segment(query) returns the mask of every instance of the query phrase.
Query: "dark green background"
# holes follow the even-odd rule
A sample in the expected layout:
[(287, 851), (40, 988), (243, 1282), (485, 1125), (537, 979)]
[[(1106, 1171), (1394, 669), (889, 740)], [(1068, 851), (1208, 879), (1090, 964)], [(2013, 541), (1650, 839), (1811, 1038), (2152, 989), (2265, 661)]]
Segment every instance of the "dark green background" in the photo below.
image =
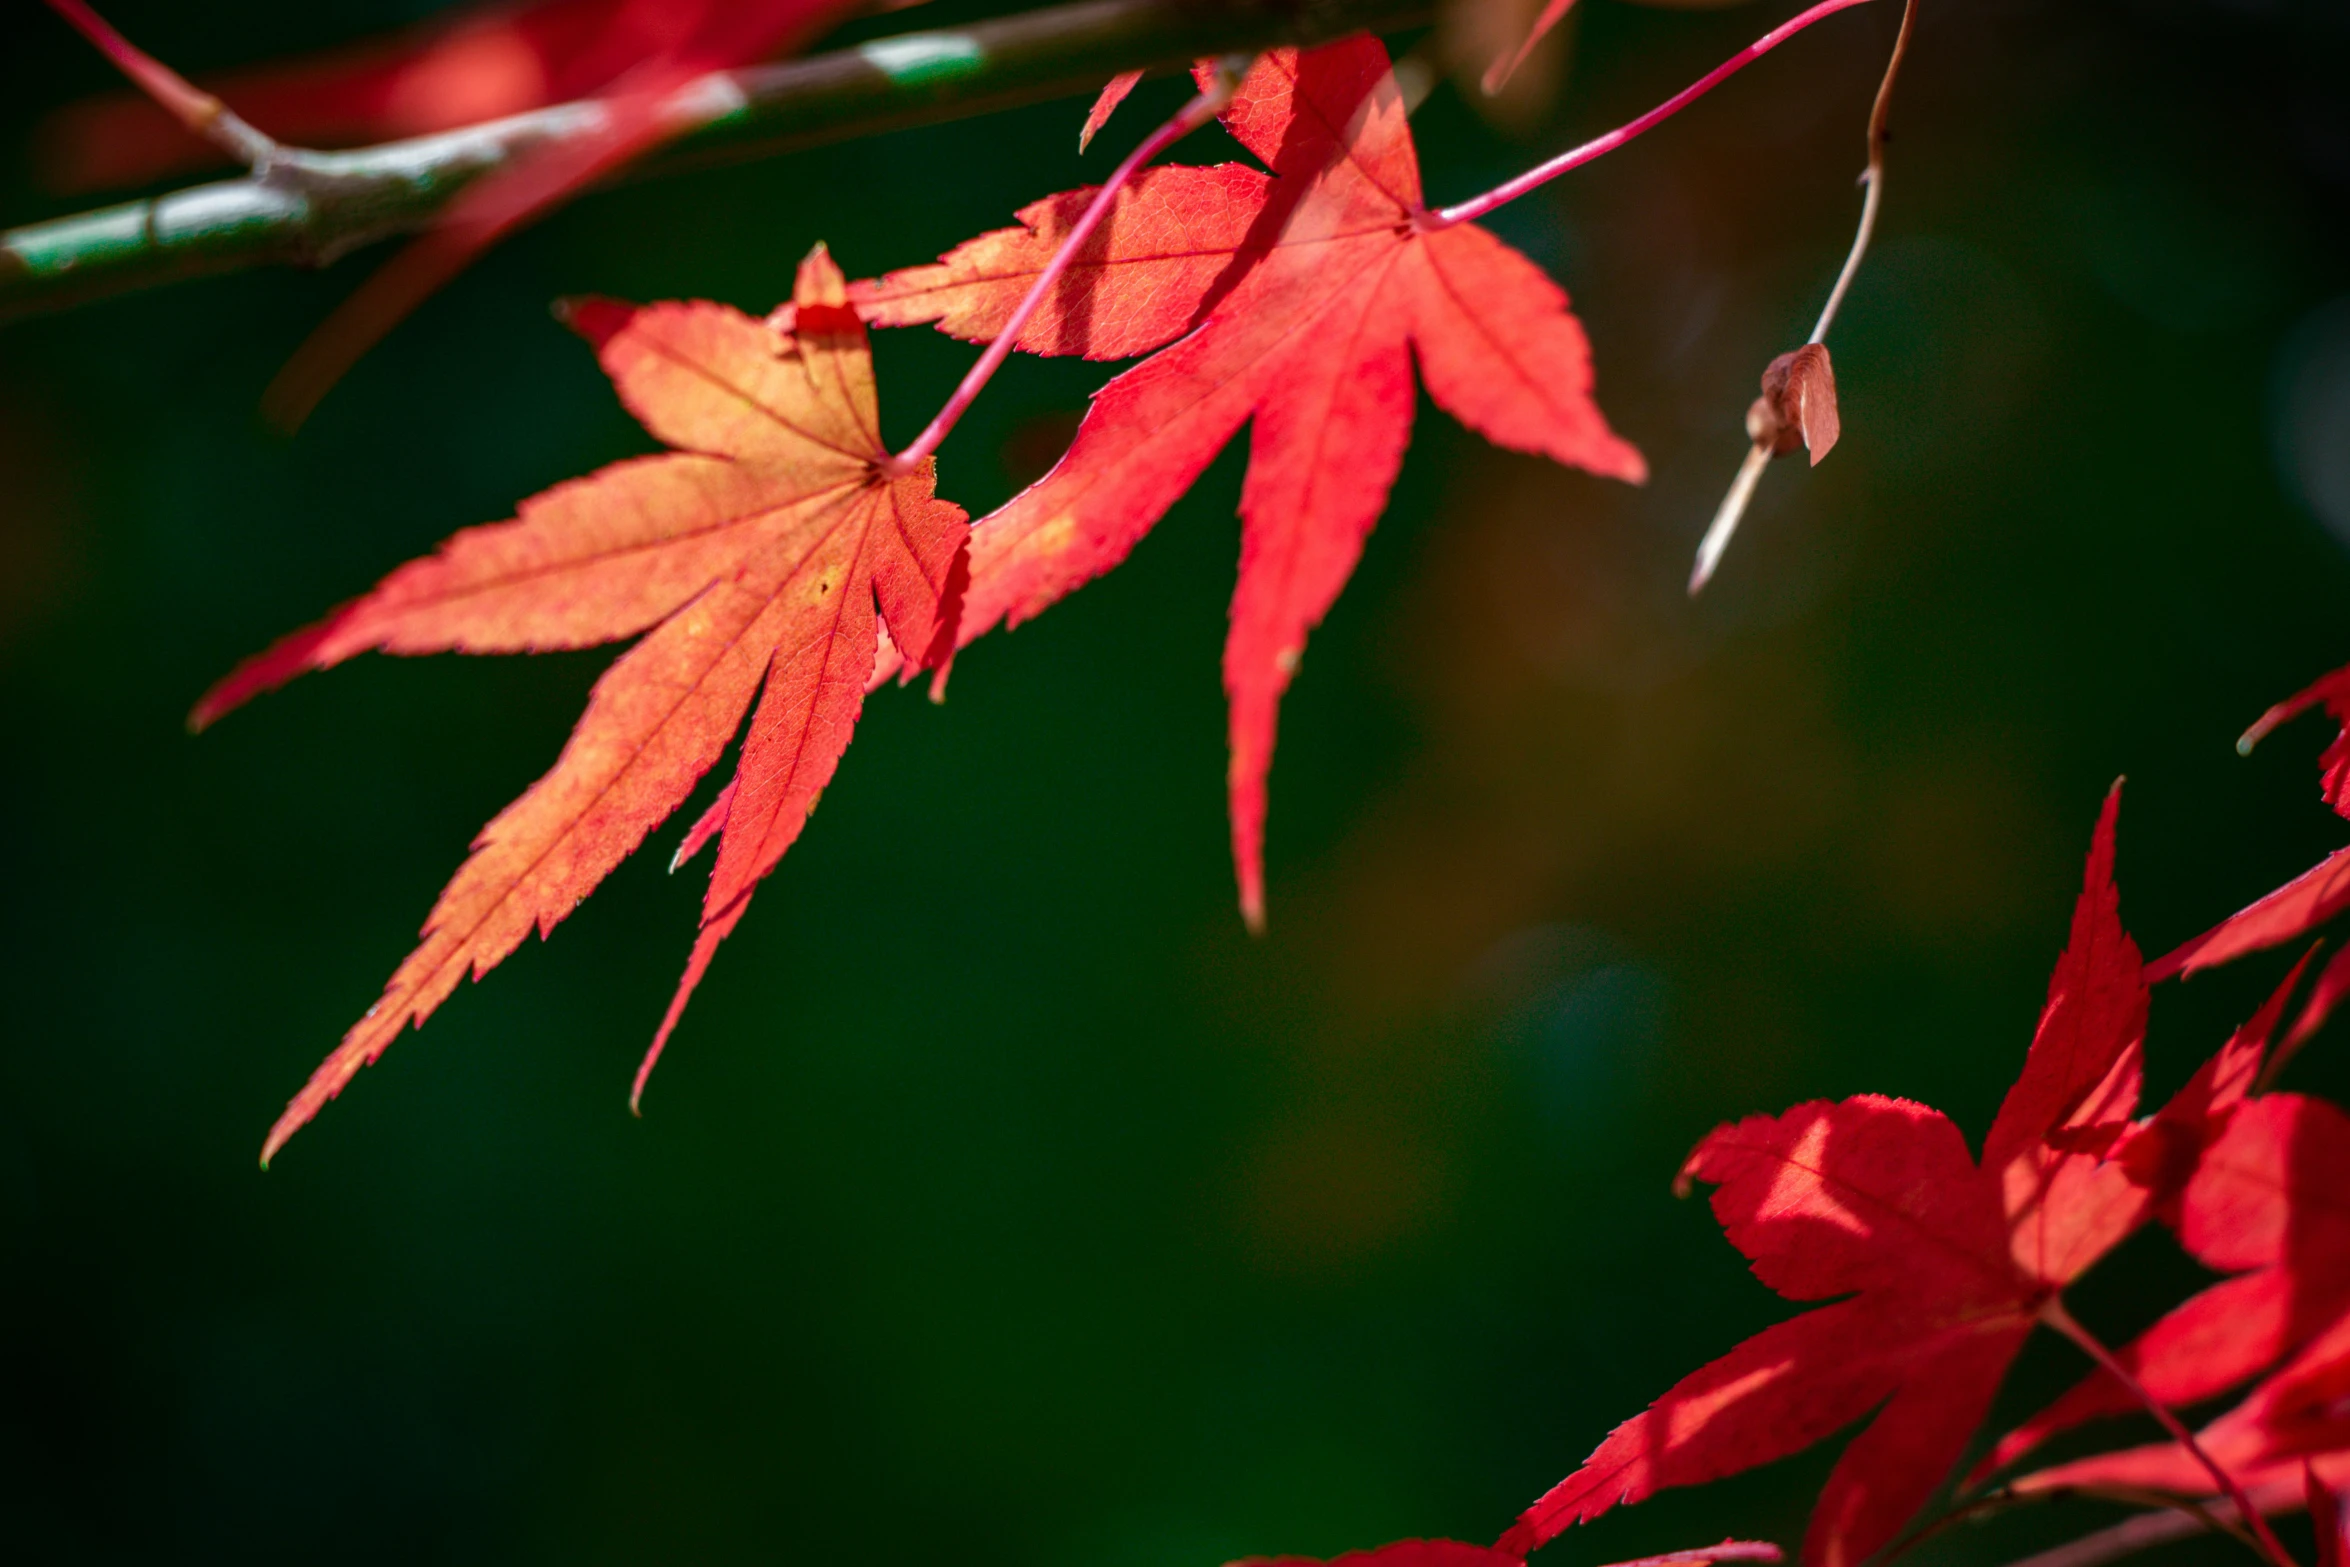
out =
[[(300, 682), (192, 741), (180, 717), (231, 661), (529, 491), (648, 445), (546, 302), (571, 291), (771, 304), (819, 237), (856, 273), (915, 262), (1106, 166), (1179, 91), (1157, 82), (1080, 163), (1076, 102), (630, 187), (586, 200), (493, 255), (391, 337), (290, 443), (258, 429), (260, 386), (367, 263), (188, 285), (0, 331), (0, 936), (6, 983), (0, 1075), (0, 1552), (19, 1559), (822, 1561), (1022, 1567), (1209, 1567), (1242, 1553), (1330, 1553), (1412, 1533), (1484, 1539), (1671, 1379), (1784, 1312), (1669, 1177), (1718, 1118), (1864, 1089), (1922, 1097), (1980, 1134), (2030, 1035), (2101, 791), (2122, 771), (2124, 913), (2161, 951), (2343, 841), (2313, 790), (2314, 721), (2239, 762), (2228, 742), (2267, 703), (2350, 657), (2350, 565), (2278, 475), (2278, 376), (2295, 325), (2350, 288), (2350, 10), (2323, 0), (1933, 0), (1900, 104), (1882, 242), (1835, 337), (1847, 434), (1818, 472), (1780, 464), (1714, 591), (1691, 607), (1680, 586), (1762, 363), (1805, 331), (1850, 233), (1863, 118), (1895, 17), (1889, 5), (1832, 21), (1655, 134), (1494, 220), (1568, 285), (1596, 343), (1602, 403), (1657, 473), (1637, 492), (1492, 451), (1427, 408), (1393, 504), (1288, 700), (1273, 794), (1270, 936), (1246, 939), (1231, 906), (1217, 666), (1240, 465), (1228, 456), (1117, 574), (960, 663), (948, 704), (878, 695), (822, 811), (722, 955), (633, 1122), (623, 1095), (691, 939), (697, 878), (662, 874), (673, 825), (558, 932), (453, 999), (258, 1175), (267, 1122), (388, 975), (474, 830), (549, 764), (605, 656), (363, 662)], [(1790, 8), (1675, 15), (1591, 0), (1559, 109), (1513, 140), (1441, 88), (1416, 116), (1432, 195), (1453, 200), (1655, 102)], [(1826, 1451), (1615, 1516), (1553, 1548), (1573, 1564), (1745, 1533), (1795, 1542)], [(359, 35), (429, 6), (120, 3), (127, 31), (193, 71)], [(942, 487), (976, 513), (1004, 500), (1105, 372), (1012, 366), (943, 451)], [(45, 11), (11, 0), (0, 58), (4, 142), (108, 75)], [(2159, 993), (2151, 1058), (2166, 1092), (2274, 980), (2282, 958)], [(905, 440), (971, 354), (919, 331), (879, 340), (887, 422)], [(2085, 1315), (2126, 1333), (2191, 1281), (2154, 1235), (2080, 1292)], [(1947, 1536), (1923, 1561), (1990, 1563), (2105, 1521), (2084, 1505)], [(2043, 1345), (2005, 1395), (2018, 1412), (2078, 1366)], [(2297, 1087), (2350, 1081), (2333, 1037), (2295, 1071)], [(15, 162), (5, 218), (58, 213)]]

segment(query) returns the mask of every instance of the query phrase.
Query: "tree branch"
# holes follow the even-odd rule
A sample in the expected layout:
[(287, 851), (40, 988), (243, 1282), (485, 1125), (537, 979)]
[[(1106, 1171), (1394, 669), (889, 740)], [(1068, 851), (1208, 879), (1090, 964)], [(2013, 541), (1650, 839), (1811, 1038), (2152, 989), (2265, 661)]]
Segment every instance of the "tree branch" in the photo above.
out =
[[(1198, 58), (1412, 25), (1427, 18), (1430, 0), (1087, 0), (965, 27), (903, 34), (795, 61), (709, 75), (683, 89), (666, 105), (678, 135), (657, 162), (670, 165), (776, 152), (1090, 91), (1119, 70), (1176, 67)], [(428, 228), (467, 184), (544, 146), (595, 133), (606, 111), (583, 99), (440, 134), (337, 154), (288, 150), (253, 174), (0, 233), (0, 320), (179, 280), (267, 265), (322, 266), (367, 243)]]

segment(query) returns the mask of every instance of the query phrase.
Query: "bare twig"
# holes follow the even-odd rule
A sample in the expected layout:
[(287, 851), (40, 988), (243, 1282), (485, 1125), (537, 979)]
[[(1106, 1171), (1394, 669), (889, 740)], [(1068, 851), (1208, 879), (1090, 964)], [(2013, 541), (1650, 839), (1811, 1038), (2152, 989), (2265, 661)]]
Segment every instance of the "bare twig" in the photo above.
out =
[(1688, 586), (1692, 598), (1708, 584), (1727, 548), (1773, 454), (1770, 444), (1759, 440), (1752, 444), (1699, 545)]
[(1872, 108), (1867, 131), (1867, 166), (1862, 176), (1865, 187), (1863, 208), (1850, 251), (1808, 340), (1814, 343), (1823, 342), (1869, 248), (1881, 201), (1891, 101), (1898, 74), (1909, 46), (1917, 16), (1918, 0), (1907, 0), (1888, 63)]
[[(1907, 0), (1886, 70), (1875, 98), (1867, 129), (1867, 164), (1863, 173), (1864, 201), (1853, 243), (1808, 341), (1822, 344), (1867, 252), (1880, 209), (1891, 100), (1900, 67), (1906, 55), (1917, 16), (1918, 0)], [(1699, 546), (1688, 588), (1692, 597), (1704, 588), (1725, 552), (1773, 454), (1767, 442), (1759, 439), (1752, 445)]]

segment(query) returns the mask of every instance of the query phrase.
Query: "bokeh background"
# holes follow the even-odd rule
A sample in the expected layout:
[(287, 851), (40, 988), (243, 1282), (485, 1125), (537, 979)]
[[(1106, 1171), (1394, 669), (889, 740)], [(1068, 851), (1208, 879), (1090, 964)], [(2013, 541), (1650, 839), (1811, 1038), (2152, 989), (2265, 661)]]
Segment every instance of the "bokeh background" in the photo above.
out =
[[(181, 715), (231, 661), (529, 491), (648, 446), (547, 301), (577, 291), (773, 304), (817, 238), (857, 273), (915, 262), (1105, 168), (1182, 89), (1155, 81), (1081, 163), (1077, 101), (637, 184), (585, 200), (490, 256), (376, 351), (290, 442), (259, 428), (259, 388), (363, 266), (197, 282), (0, 330), (0, 1496), (14, 1560), (954, 1561), (976, 1567), (1208, 1567), (1250, 1552), (1326, 1555), (1408, 1534), (1485, 1539), (1670, 1380), (1784, 1312), (1669, 1178), (1719, 1118), (1867, 1089), (1924, 1098), (1979, 1135), (2029, 1040), (2101, 791), (2121, 772), (2124, 917), (2162, 951), (2343, 841), (2314, 791), (2315, 721), (2238, 760), (2229, 742), (2260, 709), (2350, 654), (2350, 10), (2329, 0), (1931, 0), (1901, 98), (1882, 238), (1835, 337), (1847, 433), (1824, 468), (1779, 464), (1714, 590), (1683, 598), (1689, 552), (1739, 457), (1755, 374), (1808, 327), (1849, 235), (1866, 108), (1896, 19), (1890, 3), (1827, 24), (1649, 137), (1493, 220), (1568, 286), (1596, 344), (1601, 402), (1657, 475), (1634, 491), (1491, 450), (1428, 407), (1391, 508), (1288, 699), (1273, 792), (1270, 935), (1242, 934), (1225, 856), (1218, 662), (1241, 466), (1230, 453), (1120, 572), (959, 664), (950, 702), (880, 694), (820, 812), (712, 973), (633, 1121), (624, 1091), (690, 942), (698, 883), (662, 873), (673, 824), (556, 933), (459, 995), (258, 1174), (267, 1122), (389, 974), (474, 830), (549, 764), (605, 658), (367, 660), (299, 683), (191, 740)], [(1497, 130), (1441, 85), (1415, 116), (1432, 193), (1457, 198), (1653, 103), (1792, 8), (1772, 1), (1701, 15), (1588, 0), (1552, 109)], [(343, 40), (430, 12), (421, 0), (119, 2), (127, 32), (193, 72)], [(1738, 1534), (1794, 1541), (1834, 1448), (1622, 1513), (1552, 1548), (1582, 1564)], [(1042, 470), (1103, 370), (1015, 362), (943, 452), (944, 490), (978, 513)], [(64, 212), (22, 155), (43, 112), (111, 85), (106, 68), (31, 0), (9, 0), (0, 68), (6, 221)], [(2151, 1071), (2166, 1093), (2275, 979), (2282, 958), (2157, 994)], [(2145, 1236), (2081, 1290), (2084, 1316), (2126, 1334), (2193, 1281), (2167, 1240)], [(971, 350), (913, 331), (878, 340), (886, 420), (902, 442), (938, 404)], [(2083, 1503), (1947, 1534), (1916, 1560), (1991, 1565), (2109, 1519)], [(2002, 1398), (2018, 1414), (2079, 1369), (2069, 1349), (2035, 1348)], [(2295, 1087), (2350, 1088), (2336, 1036), (2294, 1068)]]

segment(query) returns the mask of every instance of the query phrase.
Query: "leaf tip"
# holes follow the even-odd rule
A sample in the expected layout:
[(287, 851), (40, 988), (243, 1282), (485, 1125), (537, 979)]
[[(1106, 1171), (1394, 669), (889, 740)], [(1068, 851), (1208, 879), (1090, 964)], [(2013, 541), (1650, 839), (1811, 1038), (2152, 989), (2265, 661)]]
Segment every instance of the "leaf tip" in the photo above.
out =
[(803, 315), (810, 307), (838, 307), (846, 311), (849, 304), (845, 275), (830, 254), (828, 244), (819, 240), (800, 262), (795, 277), (793, 301)]
[[(2091, 877), (2110, 881), (2119, 808), (2127, 775), (2119, 775), (2111, 784), (2102, 801), (2099, 818), (2093, 835)], [(2105, 861), (2102, 879), (2098, 877), (2096, 862), (2101, 857)]]
[(586, 340), (592, 348), (600, 351), (627, 326), (638, 311), (633, 305), (607, 296), (565, 296), (554, 301), (550, 308), (556, 320)]
[(1130, 70), (1112, 77), (1102, 90), (1089, 112), (1080, 132), (1078, 144), (1079, 155), (1084, 154), (1097, 134), (1105, 127), (1112, 114), (1141, 80), (1143, 73), (1139, 70)]

